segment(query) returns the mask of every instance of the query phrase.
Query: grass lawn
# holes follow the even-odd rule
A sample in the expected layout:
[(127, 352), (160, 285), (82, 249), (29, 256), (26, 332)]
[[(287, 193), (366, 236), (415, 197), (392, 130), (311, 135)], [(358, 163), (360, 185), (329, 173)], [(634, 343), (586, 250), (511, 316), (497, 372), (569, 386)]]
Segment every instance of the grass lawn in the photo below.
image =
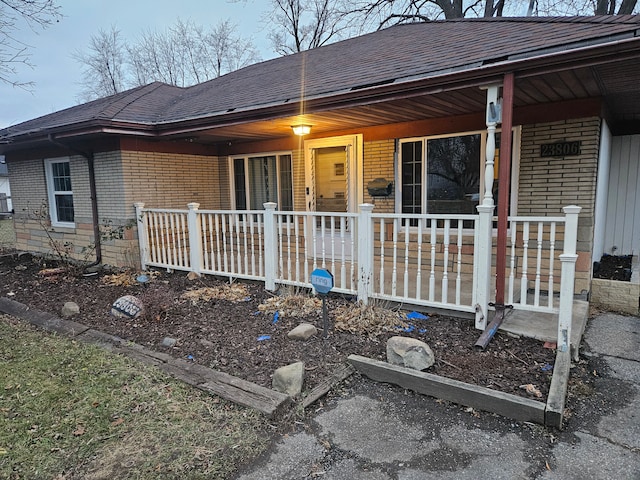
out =
[(258, 413), (205, 394), (171, 378), (156, 369), (110, 353), (96, 347), (39, 331), (10, 317), (0, 315), (0, 479), (54, 479), (58, 480), (85, 479), (225, 479), (240, 463), (257, 455), (266, 448), (269, 437), (267, 420)]

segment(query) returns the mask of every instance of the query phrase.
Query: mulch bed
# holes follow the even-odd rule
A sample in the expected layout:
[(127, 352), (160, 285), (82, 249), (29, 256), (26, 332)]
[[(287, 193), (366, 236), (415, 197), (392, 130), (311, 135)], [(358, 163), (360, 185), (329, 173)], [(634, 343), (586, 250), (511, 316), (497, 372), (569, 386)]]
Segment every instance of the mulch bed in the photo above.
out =
[[(402, 326), (401, 322), (376, 335), (354, 328), (355, 333), (329, 328), (327, 339), (323, 338), (322, 310), (317, 304), (314, 310), (299, 318), (283, 310), (276, 317), (272, 306), (274, 294), (265, 290), (261, 284), (235, 282), (243, 288), (229, 289), (229, 282), (208, 276), (190, 281), (184, 272), (154, 272), (146, 284), (135, 282), (136, 272), (101, 272), (91, 276), (73, 276), (54, 270), (55, 266), (29, 256), (0, 255), (0, 294), (38, 309), (59, 315), (64, 302), (73, 301), (79, 305), (81, 312), (72, 319), (98, 330), (127, 339), (149, 348), (193, 361), (267, 387), (271, 387), (271, 374), (279, 367), (298, 361), (305, 363), (305, 391), (310, 391), (330, 375), (351, 353), (381, 360), (386, 360), (386, 340), (398, 334), (420, 339), (430, 345), (438, 361), (427, 372), (541, 401), (546, 399), (553, 370), (555, 351), (544, 347), (542, 342), (498, 333), (483, 352), (473, 347), (480, 333), (474, 328), (473, 321), (427, 313), (427, 320), (410, 320)], [(110, 314), (112, 304), (123, 295), (132, 295), (141, 299), (147, 307), (146, 314), (134, 320), (117, 318)], [(336, 322), (336, 312), (358, 307), (352, 299), (341, 296), (328, 296), (329, 326)], [(290, 340), (286, 334), (303, 321), (318, 327), (318, 334), (306, 341)], [(241, 293), (224, 298), (209, 295), (220, 291)], [(178, 341), (171, 348), (161, 345), (167, 336)], [(280, 292), (281, 299), (285, 298), (290, 292)]]

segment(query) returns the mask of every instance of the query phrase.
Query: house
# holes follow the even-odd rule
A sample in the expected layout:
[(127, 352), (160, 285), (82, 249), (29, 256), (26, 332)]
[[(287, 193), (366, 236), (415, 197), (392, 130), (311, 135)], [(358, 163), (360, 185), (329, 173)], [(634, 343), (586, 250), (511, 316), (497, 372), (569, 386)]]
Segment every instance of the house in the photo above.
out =
[[(362, 238), (339, 237), (357, 212), (362, 204), (373, 204), (373, 214), (400, 215), (372, 227), (380, 253), (402, 251), (406, 238), (405, 275), (391, 278), (393, 292), (414, 284), (415, 264), (427, 283), (429, 265), (421, 260), (432, 254), (431, 273), (443, 273), (442, 293), (463, 273), (462, 254), (474, 246), (474, 232), (440, 244), (423, 240), (422, 230), (469, 232), (480, 204), (489, 207), (487, 215), (498, 214), (492, 237), (514, 234), (488, 248), (495, 256), (481, 267), (474, 263), (474, 275), (494, 268), (516, 272), (524, 290), (557, 291), (560, 262), (553, 263), (565, 239), (555, 240), (556, 221), (548, 232), (533, 232), (546, 216), (556, 218), (570, 205), (578, 219), (573, 257), (575, 279), (572, 291), (578, 294), (590, 291), (593, 261), (612, 251), (637, 255), (640, 245), (640, 215), (635, 195), (640, 183), (640, 16), (597, 16), (593, 17), (460, 19), (397, 26), (312, 50), (256, 64), (190, 88), (153, 83), (0, 130), (0, 154), (6, 155), (13, 195), (19, 249), (44, 252), (50, 249), (33, 212), (46, 205), (48, 229), (80, 249), (96, 240), (107, 223), (111, 234), (100, 242), (97, 261), (114, 265), (137, 264), (142, 244), (144, 265), (163, 265), (217, 271), (201, 262), (215, 262), (214, 235), (210, 235), (211, 259), (194, 259), (192, 247), (168, 262), (184, 228), (173, 229), (184, 220), (171, 216), (176, 209), (243, 212), (263, 210), (265, 202), (276, 202), (279, 212), (331, 212), (336, 219), (312, 225), (333, 238), (322, 250), (336, 252), (339, 240), (344, 279), (357, 277), (347, 264)], [(290, 253), (302, 244), (296, 240), (292, 247), (259, 258), (260, 269), (295, 270)], [(244, 269), (239, 255), (249, 256), (246, 238), (227, 240), (231, 264)], [(140, 216), (147, 208), (155, 226), (141, 237), (131, 223), (142, 225), (134, 207), (137, 202)], [(244, 227), (256, 219), (256, 231), (267, 227), (250, 214), (242, 218)], [(396, 268), (395, 262), (380, 276), (380, 289)], [(523, 218), (507, 233), (506, 216)], [(149, 260), (158, 244), (166, 259)], [(155, 236), (160, 228), (170, 232), (166, 239)], [(435, 215), (423, 226), (418, 215)], [(292, 127), (309, 130), (302, 136), (294, 135)], [(473, 311), (476, 296), (463, 307)], [(375, 260), (384, 268), (390, 257)]]

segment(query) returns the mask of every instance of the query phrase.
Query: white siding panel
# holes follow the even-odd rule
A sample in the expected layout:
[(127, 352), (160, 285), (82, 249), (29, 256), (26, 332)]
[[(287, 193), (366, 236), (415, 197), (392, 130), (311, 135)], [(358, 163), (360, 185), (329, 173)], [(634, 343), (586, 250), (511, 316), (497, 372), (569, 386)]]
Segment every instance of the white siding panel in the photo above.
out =
[(605, 253), (626, 254), (638, 254), (640, 246), (640, 135), (613, 137), (611, 165), (609, 184), (609, 192), (607, 206), (607, 224), (605, 242)]

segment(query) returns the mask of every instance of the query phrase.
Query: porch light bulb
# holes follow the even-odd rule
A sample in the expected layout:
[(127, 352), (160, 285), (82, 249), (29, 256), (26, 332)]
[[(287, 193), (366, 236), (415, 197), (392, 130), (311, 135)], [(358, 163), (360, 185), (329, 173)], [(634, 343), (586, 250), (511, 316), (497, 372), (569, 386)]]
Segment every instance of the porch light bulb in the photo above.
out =
[(292, 129), (295, 135), (302, 136), (309, 134), (311, 130), (311, 125), (302, 124), (300, 125), (294, 125), (293, 124)]

